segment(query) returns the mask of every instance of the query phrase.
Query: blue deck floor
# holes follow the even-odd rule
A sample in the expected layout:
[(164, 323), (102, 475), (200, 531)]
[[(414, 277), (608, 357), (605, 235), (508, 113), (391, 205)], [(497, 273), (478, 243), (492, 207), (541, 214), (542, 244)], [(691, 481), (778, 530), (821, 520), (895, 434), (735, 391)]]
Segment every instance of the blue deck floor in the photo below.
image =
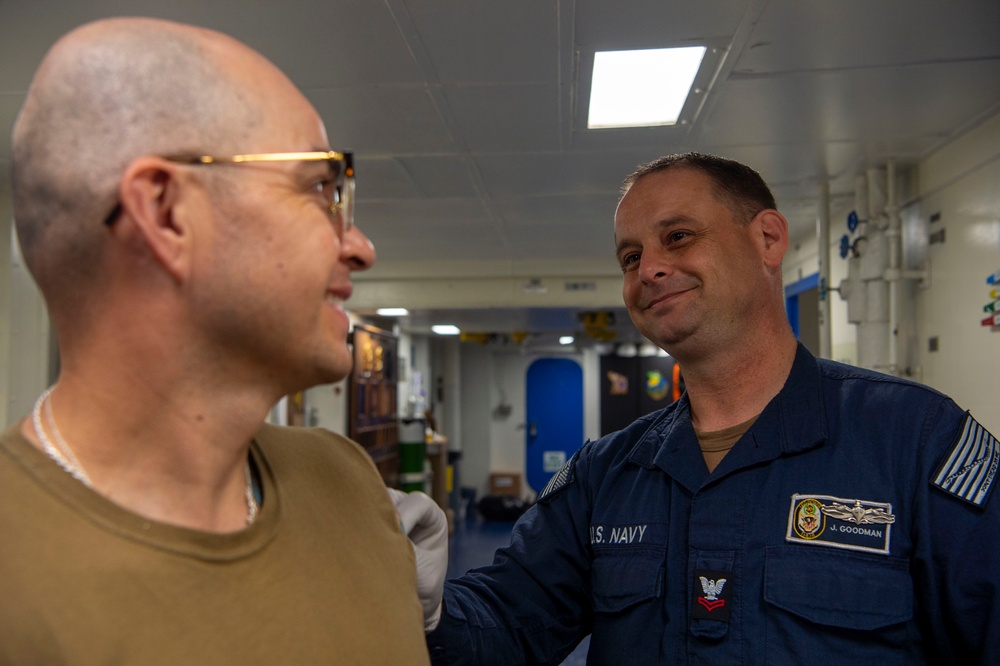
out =
[[(509, 544), (513, 522), (485, 521), (474, 516), (462, 521), (456, 521), (455, 529), (450, 540), (449, 555), (448, 578), (458, 577), (470, 569), (492, 563), (495, 550)], [(588, 636), (563, 663), (563, 666), (585, 666), (589, 640)]]

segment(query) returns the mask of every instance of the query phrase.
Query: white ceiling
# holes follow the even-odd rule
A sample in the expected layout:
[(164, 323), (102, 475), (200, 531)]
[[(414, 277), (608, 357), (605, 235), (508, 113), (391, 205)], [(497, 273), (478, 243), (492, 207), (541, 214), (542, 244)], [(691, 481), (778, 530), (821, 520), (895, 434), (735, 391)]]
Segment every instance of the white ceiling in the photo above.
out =
[[(483, 0), (285, 0), (281, 2), (194, 0), (0, 0), (0, 169), (9, 165), (9, 130), (33, 70), (50, 43), (81, 21), (117, 14), (160, 16), (220, 29), (262, 51), (293, 78), (325, 118), (333, 147), (353, 149), (357, 155), (359, 223), (375, 243), (379, 258), (375, 269), (357, 277), (356, 301), (363, 312), (378, 305), (420, 305), (412, 322), (446, 319), (470, 330), (544, 330), (569, 327), (588, 302), (535, 294), (529, 302), (500, 296), (496, 285), (462, 301), (428, 286), (414, 299), (413, 290), (443, 277), (459, 285), (469, 280), (617, 279), (610, 228), (620, 180), (635, 166), (670, 152), (697, 150), (725, 155), (755, 166), (769, 182), (798, 239), (814, 233), (819, 182), (828, 181), (835, 208), (850, 205), (854, 175), (892, 158), (902, 169), (1000, 109), (1000, 2), (996, 0)], [(683, 123), (673, 127), (589, 131), (584, 120), (593, 51), (697, 44), (713, 48), (712, 69), (695, 83), (701, 91), (684, 109)], [(603, 307), (621, 304), (601, 296), (592, 305)]]

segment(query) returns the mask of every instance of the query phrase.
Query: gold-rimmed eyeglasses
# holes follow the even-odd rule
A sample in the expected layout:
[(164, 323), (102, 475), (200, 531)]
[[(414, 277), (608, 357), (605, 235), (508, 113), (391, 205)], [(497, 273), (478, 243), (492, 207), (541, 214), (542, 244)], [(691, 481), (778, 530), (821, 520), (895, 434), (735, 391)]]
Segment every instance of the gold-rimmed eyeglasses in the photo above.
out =
[[(312, 162), (325, 162), (329, 170), (328, 176), (321, 181), (323, 193), (328, 202), (329, 214), (339, 219), (345, 232), (354, 226), (355, 177), (352, 152), (331, 151), (323, 151), (242, 154), (230, 156), (188, 155), (175, 155), (161, 156), (165, 160), (180, 164), (200, 166), (225, 165), (237, 165), (249, 163), (301, 161)], [(122, 210), (119, 202), (105, 221), (105, 225), (112, 225)]]

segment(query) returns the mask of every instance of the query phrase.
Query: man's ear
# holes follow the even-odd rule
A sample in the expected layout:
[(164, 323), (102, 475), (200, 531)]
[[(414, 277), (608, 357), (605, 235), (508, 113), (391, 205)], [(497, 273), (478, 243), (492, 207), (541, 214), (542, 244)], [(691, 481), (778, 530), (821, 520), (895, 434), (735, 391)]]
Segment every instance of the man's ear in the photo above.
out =
[(128, 165), (120, 182), (119, 195), (123, 214), (121, 223), (127, 218), (132, 223), (136, 238), (174, 279), (180, 280), (187, 274), (190, 264), (190, 252), (191, 230), (184, 216), (178, 214), (177, 208), (183, 183), (182, 175), (177, 165), (156, 157), (140, 157)]
[(755, 235), (759, 245), (765, 265), (772, 270), (780, 270), (782, 260), (789, 246), (788, 223), (782, 214), (773, 209), (765, 209), (757, 214), (751, 223), (755, 230)]

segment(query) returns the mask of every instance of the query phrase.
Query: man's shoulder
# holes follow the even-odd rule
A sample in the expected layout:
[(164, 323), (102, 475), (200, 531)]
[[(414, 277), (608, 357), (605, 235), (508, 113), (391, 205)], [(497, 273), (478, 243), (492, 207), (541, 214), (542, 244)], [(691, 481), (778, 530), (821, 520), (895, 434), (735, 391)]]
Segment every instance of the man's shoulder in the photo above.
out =
[(324, 428), (315, 427), (282, 426), (265, 423), (259, 431), (256, 438), (259, 442), (302, 445), (304, 446), (338, 444), (356, 445), (353, 441), (342, 435)]
[(353, 462), (366, 464), (370, 463), (370, 458), (360, 445), (344, 436), (323, 428), (308, 428), (265, 424), (254, 438), (264, 455), (270, 460), (278, 461), (292, 459), (302, 462), (315, 462), (320, 460), (342, 464)]
[(817, 358), (822, 378), (844, 392), (859, 391), (892, 397), (899, 397), (903, 395), (914, 398), (920, 397), (934, 401), (951, 400), (948, 396), (938, 390), (907, 377), (902, 377), (826, 359)]
[(676, 402), (638, 418), (623, 429), (607, 434), (596, 440), (587, 444), (590, 459), (602, 461), (606, 464), (613, 464), (617, 461), (630, 458), (635, 450), (648, 444), (651, 456), (662, 442), (665, 433), (683, 410)]
[(305, 428), (267, 425), (254, 437), (254, 448), (268, 474), (283, 488), (286, 495), (305, 492), (325, 497), (333, 495), (341, 499), (345, 497), (364, 498), (386, 497), (383, 480), (371, 456), (357, 443), (343, 436), (321, 428)]
[(672, 412), (673, 404), (641, 417), (622, 429), (605, 435), (595, 440), (588, 440), (554, 476), (538, 496), (538, 501), (543, 503), (550, 500), (567, 488), (575, 484), (580, 472), (589, 479), (606, 481), (613, 468), (631, 465), (630, 458), (636, 449), (646, 438), (646, 434)]
[(44, 486), (46, 478), (52, 476), (55, 469), (60, 473), (54, 475), (59, 479), (63, 475), (62, 470), (52, 465), (52, 460), (44, 453), (30, 442), (21, 431), (21, 423), (17, 422), (9, 427), (0, 434), (0, 487), (7, 491), (14, 478), (18, 478), (18, 483), (31, 479), (33, 485)]
[(0, 432), (0, 448), (5, 449), (20, 447), (27, 441), (21, 432), (21, 425), (19, 421)]

